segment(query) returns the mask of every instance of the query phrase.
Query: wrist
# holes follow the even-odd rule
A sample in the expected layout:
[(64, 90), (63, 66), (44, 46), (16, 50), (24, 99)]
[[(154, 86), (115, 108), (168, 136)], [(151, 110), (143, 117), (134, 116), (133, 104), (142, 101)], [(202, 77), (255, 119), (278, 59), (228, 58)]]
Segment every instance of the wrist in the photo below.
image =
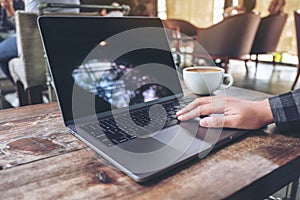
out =
[(262, 122), (265, 126), (266, 125), (270, 124), (274, 122), (274, 120), (271, 108), (269, 102), (269, 101), (270, 100), (266, 99), (260, 102), (259, 111), (260, 112), (262, 116), (261, 115)]

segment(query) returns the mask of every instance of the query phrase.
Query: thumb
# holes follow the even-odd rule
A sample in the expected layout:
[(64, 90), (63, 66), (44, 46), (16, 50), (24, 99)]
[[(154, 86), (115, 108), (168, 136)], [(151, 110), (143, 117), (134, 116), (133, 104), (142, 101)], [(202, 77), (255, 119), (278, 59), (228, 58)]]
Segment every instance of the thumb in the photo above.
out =
[(205, 127), (219, 128), (224, 127), (225, 119), (225, 117), (223, 116), (209, 116), (211, 117), (206, 117), (200, 120), (200, 126)]

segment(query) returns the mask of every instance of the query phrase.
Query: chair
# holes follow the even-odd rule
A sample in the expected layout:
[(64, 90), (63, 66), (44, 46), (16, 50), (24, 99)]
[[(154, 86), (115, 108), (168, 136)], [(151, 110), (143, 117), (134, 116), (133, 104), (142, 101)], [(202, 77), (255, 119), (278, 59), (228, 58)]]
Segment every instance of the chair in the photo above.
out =
[[(227, 71), (229, 59), (234, 58), (240, 59), (243, 55), (249, 54), (255, 37), (260, 20), (259, 16), (253, 13), (245, 13), (229, 17), (218, 23), (207, 28), (198, 29), (197, 38), (197, 42), (202, 46), (209, 56), (213, 59), (221, 59), (224, 64), (223, 68)], [(207, 56), (201, 49), (195, 48), (193, 57), (198, 58), (207, 58)]]
[(166, 28), (168, 28), (172, 30), (176, 30), (180, 32), (181, 33), (185, 34), (187, 36), (191, 37), (195, 37), (197, 34), (197, 27), (190, 23), (184, 20), (178, 19), (167, 19), (163, 21)]
[[(288, 16), (287, 14), (281, 13), (283, 14), (270, 15), (263, 18), (262, 18), (257, 31), (252, 47), (250, 53), (250, 58), (251, 60), (251, 55), (256, 55), (256, 68), (257, 70), (258, 60), (258, 55), (261, 54), (266, 54), (275, 51), (280, 38), (280, 36)], [(275, 62), (273, 59), (273, 63), (275, 66)], [(246, 67), (247, 69), (247, 64)]]
[(296, 30), (297, 47), (298, 61), (298, 66), (297, 66), (298, 68), (296, 77), (293, 84), (291, 88), (291, 90), (294, 90), (295, 87), (299, 78), (300, 72), (300, 13), (299, 13), (296, 11), (294, 11), (295, 26)]
[(9, 69), (15, 83), (16, 83), (17, 91), (21, 107), (23, 105), (42, 103), (42, 89), (46, 82), (46, 63), (44, 57), (44, 53), (40, 36), (37, 23), (37, 13), (31, 13), (23, 11), (18, 11), (15, 13), (16, 17), (16, 28), (17, 46), (19, 57), (13, 59), (9, 61)]

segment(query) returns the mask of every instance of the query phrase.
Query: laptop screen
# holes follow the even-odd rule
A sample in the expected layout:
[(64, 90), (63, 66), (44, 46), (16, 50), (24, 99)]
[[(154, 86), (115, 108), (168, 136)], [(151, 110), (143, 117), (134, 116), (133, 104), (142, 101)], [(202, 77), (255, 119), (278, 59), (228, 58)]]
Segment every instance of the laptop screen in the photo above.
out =
[[(156, 18), (138, 18), (76, 17), (55, 17), (45, 16), (39, 18), (39, 25), (50, 68), (63, 116), (65, 121), (72, 121), (75, 116), (73, 112), (75, 106), (78, 111), (75, 117), (83, 117), (91, 115), (95, 113), (104, 115), (110, 113), (112, 109), (133, 108), (137, 108), (143, 106), (173, 99), (183, 94), (182, 90), (173, 59), (161, 21)], [(86, 105), (92, 105), (92, 109), (88, 109)]]

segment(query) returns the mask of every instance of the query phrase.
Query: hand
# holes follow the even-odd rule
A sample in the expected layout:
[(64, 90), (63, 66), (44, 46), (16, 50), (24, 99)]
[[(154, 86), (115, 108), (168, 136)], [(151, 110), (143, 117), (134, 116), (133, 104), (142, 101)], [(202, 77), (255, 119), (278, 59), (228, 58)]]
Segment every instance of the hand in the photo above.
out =
[(3, 7), (6, 11), (9, 18), (10, 17), (14, 16), (14, 10), (15, 12), (13, 5), (13, 1), (11, 0), (0, 0), (0, 4), (2, 8)]
[[(268, 99), (261, 101), (252, 101), (240, 99), (221, 95), (223, 96), (218, 96), (198, 98), (181, 110), (177, 112), (178, 119), (182, 121), (188, 120), (196, 117), (203, 116), (209, 116), (200, 120), (200, 125), (203, 127), (212, 127), (216, 128), (221, 127), (233, 128), (246, 129), (257, 129), (262, 127), (273, 122), (273, 118), (271, 109), (269, 103)], [(212, 114), (224, 114), (222, 115), (210, 115)]]
[(5, 9), (12, 7), (13, 7), (13, 1), (11, 0), (0, 0), (1, 6), (2, 7)]

